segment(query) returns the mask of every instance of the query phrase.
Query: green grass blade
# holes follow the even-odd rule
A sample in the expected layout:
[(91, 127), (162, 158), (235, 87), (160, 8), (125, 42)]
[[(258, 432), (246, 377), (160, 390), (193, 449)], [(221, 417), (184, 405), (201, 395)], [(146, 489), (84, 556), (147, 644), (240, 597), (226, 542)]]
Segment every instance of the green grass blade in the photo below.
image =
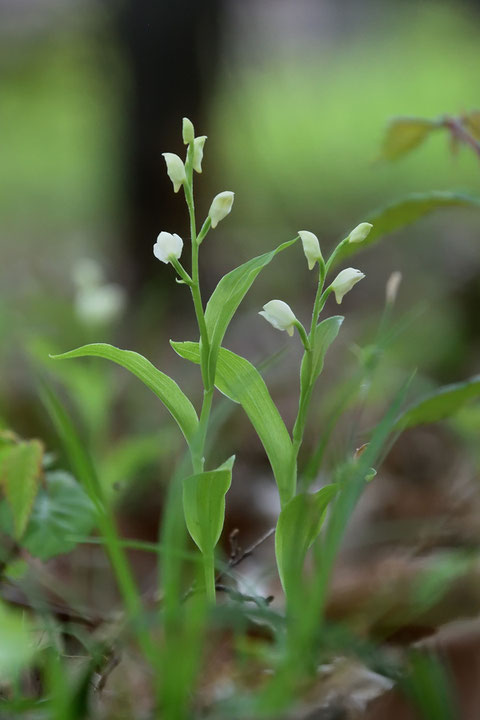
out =
[(64, 446), (74, 474), (94, 503), (97, 511), (97, 519), (99, 528), (105, 540), (106, 548), (126, 608), (131, 620), (138, 626), (138, 638), (145, 656), (154, 663), (155, 653), (149, 635), (143, 627), (142, 618), (142, 606), (139, 593), (134, 580), (128, 561), (119, 541), (119, 537), (113, 515), (108, 505), (104, 502), (100, 484), (97, 477), (93, 463), (83, 443), (61, 403), (51, 388), (44, 384), (41, 389), (42, 399)]

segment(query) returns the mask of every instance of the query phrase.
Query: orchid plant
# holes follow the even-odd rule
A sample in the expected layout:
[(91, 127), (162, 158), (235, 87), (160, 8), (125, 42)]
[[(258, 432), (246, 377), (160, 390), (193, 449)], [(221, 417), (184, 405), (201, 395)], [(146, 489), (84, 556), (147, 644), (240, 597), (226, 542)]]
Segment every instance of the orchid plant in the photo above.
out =
[[(85, 356), (97, 356), (110, 359), (134, 373), (160, 398), (180, 427), (189, 449), (192, 473), (183, 479), (183, 507), (186, 526), (203, 557), (205, 594), (211, 603), (215, 603), (215, 549), (223, 528), (225, 512), (225, 497), (231, 484), (235, 457), (230, 457), (219, 468), (206, 468), (205, 451), (215, 387), (243, 407), (265, 448), (278, 488), (281, 510), (276, 531), (276, 556), (279, 575), (288, 598), (291, 583), (303, 566), (308, 549), (319, 535), (327, 507), (337, 490), (335, 482), (314, 493), (297, 491), (298, 456), (303, 440), (312, 393), (323, 368), (325, 354), (339, 332), (344, 317), (338, 315), (319, 320), (331, 292), (339, 305), (353, 286), (365, 277), (361, 271), (351, 267), (342, 270), (327, 284), (330, 273), (347, 245), (364, 241), (373, 226), (369, 223), (361, 223), (340, 242), (325, 262), (317, 236), (312, 231), (302, 230), (290, 241), (237, 267), (222, 278), (205, 306), (199, 274), (199, 251), (204, 240), (233, 209), (234, 192), (222, 191), (214, 197), (206, 218), (198, 231), (194, 199), (194, 173), (201, 173), (206, 136), (195, 137), (193, 122), (183, 118), (183, 140), (187, 148), (185, 162), (175, 153), (164, 153), (167, 171), (175, 193), (183, 189), (190, 222), (190, 258), (188, 268), (183, 261), (184, 241), (177, 233), (160, 232), (153, 247), (153, 256), (174, 269), (179, 283), (187, 286), (191, 294), (199, 332), (199, 342), (171, 342), (172, 347), (183, 358), (200, 365), (203, 390), (203, 399), (199, 414), (176, 382), (139, 354), (104, 344), (90, 344), (56, 357), (64, 359)], [(266, 303), (260, 313), (274, 328), (293, 336), (296, 329), (304, 350), (301, 364), (298, 412), (291, 435), (287, 429), (260, 373), (248, 360), (222, 347), (224, 335), (238, 307), (259, 273), (279, 253), (294, 245), (300, 238), (309, 270), (319, 272), (310, 325), (307, 330), (286, 302), (275, 298)]]

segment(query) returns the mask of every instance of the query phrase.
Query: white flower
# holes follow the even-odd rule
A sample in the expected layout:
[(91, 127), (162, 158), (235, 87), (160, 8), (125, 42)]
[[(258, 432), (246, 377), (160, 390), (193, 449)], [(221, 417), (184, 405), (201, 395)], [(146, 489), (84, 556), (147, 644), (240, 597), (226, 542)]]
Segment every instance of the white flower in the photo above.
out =
[(193, 167), (196, 172), (201, 173), (202, 171), (202, 162), (203, 158), (204, 146), (207, 136), (201, 136), (194, 139), (193, 154)]
[(113, 283), (87, 288), (81, 288), (75, 298), (75, 311), (80, 321), (88, 325), (98, 325), (113, 322), (122, 312), (125, 306), (126, 298), (124, 289), (119, 285)]
[(318, 239), (316, 235), (309, 231), (304, 230), (302, 231), (298, 231), (298, 234), (302, 240), (303, 248), (308, 264), (308, 269), (312, 270), (316, 262), (320, 260), (322, 257)]
[(361, 242), (366, 239), (370, 232), (373, 226), (372, 224), (367, 222), (361, 223), (352, 230), (348, 238), (348, 243), (357, 243)]
[(158, 236), (156, 242), (153, 247), (153, 252), (156, 258), (165, 263), (168, 264), (171, 257), (178, 259), (180, 258), (183, 247), (183, 241), (178, 234), (173, 234), (163, 231)]
[(211, 224), (212, 228), (216, 228), (217, 224), (229, 214), (233, 205), (234, 193), (230, 191), (225, 191), (216, 195), (213, 200), (208, 214), (211, 220)]
[(259, 312), (273, 327), (284, 332), (286, 330), (289, 336), (293, 336), (294, 330), (294, 325), (297, 320), (289, 305), (283, 301), (275, 299), (270, 301), (263, 306), (263, 311)]
[(332, 283), (331, 286), (335, 294), (336, 302), (340, 304), (345, 294), (351, 290), (355, 284), (366, 276), (359, 270), (352, 268), (347, 268), (340, 272)]
[(184, 163), (179, 156), (173, 153), (163, 153), (167, 167), (167, 173), (173, 184), (175, 194), (179, 190), (181, 186), (186, 180), (186, 176)]
[(187, 145), (194, 141), (194, 127), (192, 122), (188, 118), (184, 117), (182, 125), (182, 135), (184, 144)]

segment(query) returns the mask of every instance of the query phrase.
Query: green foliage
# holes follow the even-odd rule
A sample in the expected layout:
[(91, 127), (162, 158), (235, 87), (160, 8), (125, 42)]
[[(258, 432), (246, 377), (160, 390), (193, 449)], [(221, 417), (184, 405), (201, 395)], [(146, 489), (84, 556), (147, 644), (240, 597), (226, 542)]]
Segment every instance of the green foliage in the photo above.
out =
[(380, 158), (386, 160), (396, 160), (418, 147), (430, 136), (431, 132), (438, 128), (438, 123), (421, 118), (409, 117), (399, 117), (392, 120), (387, 129), (383, 143)]
[(445, 668), (437, 657), (428, 651), (414, 650), (409, 653), (408, 662), (408, 670), (406, 676), (401, 680), (400, 684), (407, 696), (412, 700), (419, 711), (423, 720), (455, 720), (460, 716), (453, 695), (449, 675)]
[(467, 403), (480, 397), (480, 376), (475, 376), (469, 380), (462, 382), (441, 387), (421, 398), (403, 412), (398, 418), (395, 426), (397, 430), (404, 430), (418, 425), (436, 422), (450, 417), (456, 413)]
[[(249, 361), (224, 348), (220, 348), (216, 370), (215, 385), (224, 394), (235, 402), (241, 404), (255, 429), (268, 455), (279, 490), (282, 502), (286, 502), (292, 495), (291, 441), (289, 434), (261, 375)], [(171, 342), (173, 349), (182, 357), (196, 363), (200, 363), (200, 355), (198, 343), (188, 342)]]
[(314, 493), (301, 493), (292, 498), (282, 509), (278, 521), (275, 536), (275, 548), (278, 570), (281, 581), (288, 597), (290, 595), (289, 590), (298, 587), (305, 558), (308, 550), (320, 533), (329, 503), (337, 493), (339, 487), (335, 484), (331, 484)]
[[(256, 658), (267, 673), (259, 691), (233, 700), (232, 717), (283, 716), (330, 649), (325, 641), (325, 607), (331, 573), (349, 521), (366, 483), (372, 480), (389, 440), (401, 429), (447, 417), (480, 394), (480, 378), (438, 390), (399, 414), (409, 382), (404, 382), (384, 416), (368, 434), (367, 442), (354, 454), (350, 442), (344, 454), (327, 471), (335, 481), (314, 492), (297, 492), (298, 461), (314, 386), (323, 369), (326, 353), (338, 334), (344, 317), (334, 316), (318, 322), (333, 286), (324, 287), (333, 264), (440, 207), (480, 207), (480, 199), (453, 193), (416, 193), (371, 215), (374, 230), (359, 244), (352, 233), (336, 246), (326, 263), (320, 258), (310, 332), (306, 331), (289, 306), (278, 298), (265, 305), (264, 319), (303, 345), (298, 410), (291, 436), (259, 371), (249, 361), (221, 346), (232, 318), (258, 274), (295, 239), (249, 261), (222, 277), (204, 310), (200, 285), (199, 250), (213, 224), (224, 220), (232, 208), (234, 194), (229, 191), (216, 196), (198, 235), (193, 186), (194, 170), (199, 171), (205, 137), (195, 151), (194, 126), (187, 119), (188, 145), (185, 161), (169, 152), (165, 156), (175, 191), (183, 187), (190, 221), (191, 257), (187, 271), (182, 264), (183, 241), (167, 232), (159, 233), (154, 254), (171, 265), (192, 297), (200, 338), (199, 342), (170, 342), (179, 356), (200, 365), (203, 390), (202, 409), (198, 412), (176, 383), (139, 354), (96, 342), (52, 358), (65, 359), (91, 356), (108, 359), (135, 374), (164, 404), (181, 429), (189, 448), (168, 486), (159, 544), (119, 540), (110, 486), (155, 453), (156, 437), (132, 438), (97, 465), (106, 474), (100, 479), (87, 442), (79, 435), (58, 397), (48, 386), (41, 389), (44, 403), (62, 440), (73, 476), (46, 468), (41, 476), (42, 445), (0, 432), (0, 478), (7, 498), (0, 504), (0, 520), (3, 531), (15, 536), (14, 553), (23, 549), (44, 560), (71, 549), (82, 539), (105, 547), (126, 610), (112, 648), (132, 637), (148, 665), (155, 684), (151, 714), (185, 720), (193, 715), (193, 692), (210, 641), (220, 633), (233, 638), (234, 648), (246, 642), (252, 622), (268, 629), (268, 643), (262, 636)], [(215, 610), (215, 623), (208, 623), (216, 601), (215, 550), (224, 526), (226, 495), (231, 485), (235, 455), (214, 470), (208, 469), (214, 387), (244, 409), (266, 451), (278, 487), (281, 507), (275, 534), (275, 551), (279, 576), (286, 595), (285, 613), (268, 608), (269, 599), (245, 594), (234, 583), (233, 561), (224, 567), (226, 604)], [(89, 684), (103, 653), (96, 641), (75, 635), (89, 653), (88, 665), (72, 691), (57, 649), (64, 637), (51, 622), (46, 622), (50, 655), (46, 665), (46, 685), (55, 696), (50, 708), (59, 717), (64, 713), (80, 717), (88, 712)], [(331, 429), (346, 407), (352, 408), (370, 382), (385, 345), (395, 299), (388, 298), (375, 343), (359, 353), (361, 366), (348, 385), (313, 462), (309, 481), (315, 481)], [(404, 686), (426, 717), (440, 717), (438, 707), (447, 708), (446, 693), (440, 705), (433, 692), (435, 681), (444, 681), (436, 666), (422, 662), (412, 665)], [(124, 551), (126, 547), (156, 553), (161, 577), (162, 603), (147, 607)], [(79, 372), (69, 388), (84, 395), (80, 404), (91, 436), (105, 421), (104, 405), (110, 405), (111, 387), (103, 387), (100, 374), (90, 388), (87, 373)], [(403, 118), (392, 125), (383, 150), (384, 158), (395, 159), (421, 145), (437, 123)], [(435, 569), (418, 593), (423, 608), (458, 571), (449, 563)], [(30, 658), (30, 646), (19, 636), (20, 666)], [(316, 250), (317, 238), (302, 238), (309, 269), (312, 264), (308, 241)], [(312, 572), (304, 579), (304, 564), (311, 548)], [(187, 553), (188, 532), (201, 553)], [(344, 268), (346, 276), (365, 277), (359, 270)], [(237, 556), (232, 537), (232, 559), (243, 559), (251, 550)], [(99, 529), (99, 538), (87, 538), (94, 527)], [(88, 393), (95, 394), (91, 408)]]
[(2, 601), (0, 604), (0, 682), (15, 679), (23, 668), (26, 667), (33, 657), (35, 652), (35, 646), (32, 634), (32, 629), (28, 621), (20, 614), (10, 609)]
[(379, 241), (389, 234), (406, 227), (419, 220), (423, 217), (439, 209), (455, 207), (464, 208), (475, 208), (480, 209), (480, 199), (466, 194), (442, 191), (431, 191), (423, 193), (414, 193), (398, 201), (392, 203), (372, 213), (367, 217), (367, 221), (373, 224), (373, 228), (365, 240), (358, 243), (346, 245), (335, 259), (335, 266), (342, 259), (349, 257), (359, 251)]
[[(330, 346), (336, 338), (344, 319), (344, 316), (334, 316), (324, 320), (318, 324), (315, 330), (315, 336), (314, 347), (312, 353), (312, 367), (309, 382), (313, 385), (323, 370), (324, 361), (326, 353)], [(302, 363), (301, 375), (303, 373), (306, 365), (304, 356)]]
[(211, 554), (219, 540), (224, 523), (225, 509), (225, 496), (231, 484), (232, 470), (235, 457), (233, 456), (216, 470), (192, 475), (183, 480), (183, 504), (187, 528), (192, 538), (203, 554)]
[(45, 560), (57, 555), (70, 552), (77, 543), (68, 539), (70, 535), (89, 535), (96, 523), (96, 512), (95, 507), (82, 488), (71, 475), (63, 471), (54, 471), (46, 474), (45, 487), (40, 490), (34, 503), (30, 520), (22, 544), (31, 554)]
[(18, 533), (18, 521), (10, 504), (0, 503), (0, 524), (3, 531), (18, 540), (25, 549), (35, 557), (46, 560), (57, 555), (68, 553), (77, 545), (76, 541), (69, 539), (73, 535), (89, 535), (96, 523), (96, 508), (83, 489), (69, 473), (59, 470), (45, 472), (42, 484), (38, 489), (35, 499), (28, 506), (29, 511), (27, 521), (21, 534)]
[(0, 457), (0, 482), (4, 489), (7, 501), (12, 512), (14, 527), (14, 536), (17, 541), (23, 536), (32, 511), (32, 507), (38, 490), (41, 473), (41, 467), (43, 455), (43, 445), (37, 440), (19, 442), (2, 449)]
[(194, 407), (178, 386), (176, 382), (153, 366), (148, 360), (136, 352), (119, 349), (107, 344), (97, 343), (81, 347), (69, 352), (53, 356), (54, 359), (67, 359), (90, 356), (105, 358), (120, 365), (135, 375), (150, 389), (157, 395), (177, 422), (188, 443), (190, 444), (197, 429), (198, 419)]
[(256, 278), (263, 268), (267, 266), (276, 255), (296, 242), (297, 239), (284, 243), (274, 250), (252, 259), (225, 275), (219, 282), (207, 304), (205, 312), (205, 319), (210, 345), (209, 372), (213, 379), (219, 349), (228, 326), (233, 317), (235, 312)]

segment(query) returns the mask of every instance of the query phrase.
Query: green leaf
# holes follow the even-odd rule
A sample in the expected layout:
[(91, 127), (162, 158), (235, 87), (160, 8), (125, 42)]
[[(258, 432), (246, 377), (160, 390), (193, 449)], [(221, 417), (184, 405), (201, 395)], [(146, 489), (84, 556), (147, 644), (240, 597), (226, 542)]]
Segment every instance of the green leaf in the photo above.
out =
[(146, 358), (136, 352), (119, 349), (108, 344), (96, 343), (83, 346), (72, 351), (51, 357), (55, 359), (66, 359), (89, 356), (101, 357), (111, 360), (134, 374), (159, 397), (176, 421), (189, 444), (192, 440), (198, 425), (198, 417), (193, 406), (174, 380), (154, 367)]
[(366, 239), (362, 242), (346, 244), (342, 250), (335, 259), (333, 266), (337, 266), (340, 261), (381, 240), (384, 236), (401, 229), (413, 223), (434, 211), (444, 208), (459, 207), (480, 209), (480, 199), (466, 194), (443, 191), (432, 191), (423, 193), (414, 193), (375, 211), (366, 218), (361, 218), (371, 223), (373, 227)]
[(61, 471), (47, 473), (45, 488), (40, 490), (35, 501), (29, 523), (23, 539), (22, 544), (31, 554), (43, 560), (47, 560), (56, 555), (69, 552), (75, 547), (76, 543), (66, 539), (70, 535), (88, 535), (94, 527), (97, 516), (95, 507), (81, 486), (68, 473)]
[(231, 484), (232, 469), (235, 456), (233, 456), (217, 469), (212, 471), (207, 471), (189, 476), (183, 480), (183, 503), (186, 525), (192, 538), (203, 554), (210, 555), (218, 542), (223, 528), (225, 512), (225, 496)]
[(205, 320), (211, 348), (210, 352), (209, 371), (213, 374), (222, 341), (229, 324), (235, 312), (261, 270), (280, 252), (294, 244), (296, 239), (284, 243), (274, 250), (263, 254), (250, 260), (232, 271), (222, 278), (208, 301), (205, 313)]
[(12, 610), (2, 603), (0, 603), (0, 681), (11, 680), (15, 679), (20, 671), (28, 665), (35, 652), (35, 646), (34, 637), (27, 618), (25, 618), (24, 613), (18, 613)]
[(476, 110), (469, 113), (463, 118), (463, 124), (471, 134), (478, 141), (480, 141), (480, 111)]
[(308, 550), (319, 534), (326, 515), (327, 507), (337, 492), (338, 488), (337, 484), (331, 484), (312, 494), (306, 493), (298, 494), (285, 505), (280, 514), (277, 525), (275, 536), (275, 549), (278, 569), (281, 583), (288, 596), (290, 588), (294, 588), (298, 581), (303, 568), (304, 561)]
[[(266, 451), (278, 486), (282, 504), (290, 499), (293, 491), (292, 476), (292, 445), (290, 436), (280, 415), (259, 372), (249, 361), (224, 348), (220, 348), (216, 370), (215, 385), (219, 390), (233, 401), (241, 404), (255, 429)], [(171, 341), (171, 345), (180, 356), (199, 365), (200, 355), (198, 343), (190, 342), (175, 342)]]
[[(312, 355), (312, 369), (310, 383), (313, 384), (321, 373), (323, 369), (324, 361), (326, 353), (330, 346), (336, 338), (344, 319), (344, 316), (333, 316), (324, 320), (318, 324), (315, 330), (315, 336), (314, 349)], [(305, 362), (305, 355), (302, 364), (302, 369)]]
[(391, 161), (396, 160), (422, 144), (428, 138), (432, 131), (438, 129), (438, 124), (434, 121), (422, 118), (412, 117), (399, 117), (393, 119), (387, 128), (380, 155), (380, 159)]
[(466, 381), (441, 387), (426, 395), (408, 408), (397, 418), (395, 425), (395, 430), (403, 430), (423, 424), (432, 423), (452, 416), (465, 404), (474, 399), (480, 397), (480, 374)]
[(24, 441), (3, 450), (0, 462), (0, 478), (5, 490), (5, 495), (12, 512), (14, 527), (14, 536), (16, 540), (20, 540), (24, 533), (32, 510), (33, 503), (37, 494), (41, 474), (43, 451), (43, 445), (37, 440)]

